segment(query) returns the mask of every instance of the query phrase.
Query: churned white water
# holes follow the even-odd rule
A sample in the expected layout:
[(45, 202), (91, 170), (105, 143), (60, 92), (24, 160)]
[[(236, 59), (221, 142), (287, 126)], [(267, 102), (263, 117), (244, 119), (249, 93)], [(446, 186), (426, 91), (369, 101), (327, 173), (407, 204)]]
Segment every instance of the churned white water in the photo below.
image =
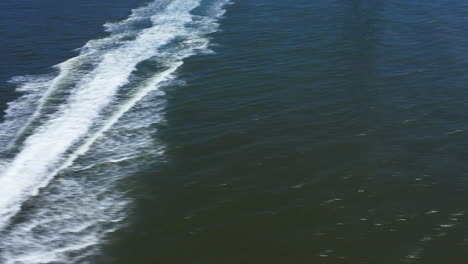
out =
[[(4, 122), (0, 126), (0, 262), (9, 264), (32, 263), (84, 263), (89, 255), (94, 254), (107, 235), (120, 226), (131, 206), (131, 201), (117, 184), (141, 165), (164, 154), (164, 144), (155, 140), (157, 132), (152, 124), (164, 122), (164, 93), (161, 88), (171, 82), (185, 58), (208, 50), (209, 41), (206, 35), (218, 29), (217, 19), (223, 15), (225, 2), (204, 2), (200, 0), (165, 0), (154, 2), (133, 11), (130, 17), (123, 21), (105, 24), (109, 37), (90, 41), (80, 49), (80, 54), (56, 66), (58, 71), (55, 76), (33, 76), (17, 77), (12, 80), (24, 95), (9, 105)], [(154, 65), (154, 72), (146, 73), (145, 78), (133, 76), (139, 71), (138, 65), (145, 62)]]

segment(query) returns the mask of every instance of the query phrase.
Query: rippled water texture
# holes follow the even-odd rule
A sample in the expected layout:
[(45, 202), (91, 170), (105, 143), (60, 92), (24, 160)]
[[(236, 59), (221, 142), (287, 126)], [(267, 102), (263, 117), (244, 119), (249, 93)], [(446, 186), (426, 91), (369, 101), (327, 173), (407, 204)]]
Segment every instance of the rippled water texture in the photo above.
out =
[(274, 0), (227, 1), (215, 0), (99, 1), (72, 0), (68, 5), (53, 0), (20, 3), (8, 0), (1, 3), (0, 34), (0, 110), (5, 110), (0, 128), (0, 262), (9, 264), (52, 263), (309, 263), (435, 263), (465, 263), (468, 259), (467, 199), (468, 183), (467, 147), (468, 93), (468, 6), (464, 1), (342, 0), (338, 1)]

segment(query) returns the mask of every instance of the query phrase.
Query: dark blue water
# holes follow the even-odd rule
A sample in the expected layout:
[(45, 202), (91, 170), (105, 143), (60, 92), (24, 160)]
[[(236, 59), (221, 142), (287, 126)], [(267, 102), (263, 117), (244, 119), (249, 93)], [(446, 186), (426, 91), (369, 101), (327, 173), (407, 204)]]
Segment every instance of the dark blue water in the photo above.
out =
[[(1, 2), (0, 33), (1, 110), (23, 93), (14, 92), (15, 87), (36, 86), (42, 91), (56, 87), (50, 95), (34, 91), (26, 106), (19, 104), (0, 137), (1, 147), (0, 179), (17, 178), (7, 183), (25, 193), (42, 184), (37, 193), (20, 194), (7, 191), (15, 202), (0, 208), (0, 260), (9, 263), (342, 263), (465, 263), (468, 259), (467, 199), (468, 183), (467, 147), (468, 65), (468, 5), (462, 1), (342, 0), (338, 1), (266, 0), (236, 1), (220, 6), (218, 0), (190, 1), (162, 0), (133, 14), (137, 19), (106, 33), (101, 25), (126, 19), (132, 10), (148, 3), (140, 1), (95, 2), (76, 0), (65, 3), (50, 0), (40, 2)], [(83, 53), (75, 50), (94, 38), (109, 40), (68, 68), (50, 67)], [(153, 83), (154, 88), (113, 122), (113, 117), (152, 81), (182, 62), (165, 81)], [(88, 121), (86, 107), (72, 115), (75, 101), (103, 106), (82, 135), (77, 133)], [(126, 73), (126, 61), (136, 61), (115, 94), (104, 97), (100, 93)], [(42, 97), (47, 96), (40, 114), (31, 123), (27, 122)], [(19, 202), (21, 206), (2, 227), (4, 215)], [(139, 36), (159, 26), (147, 41), (138, 42)], [(49, 159), (36, 153), (55, 153), (54, 145), (65, 146)], [(53, 119), (66, 134), (53, 134)], [(46, 80), (57, 80), (61, 71), (70, 74), (51, 84)], [(37, 185), (19, 184), (24, 177)], [(163, 36), (174, 34), (175, 38), (163, 43)], [(91, 96), (77, 97), (89, 87)], [(27, 128), (17, 138), (14, 134), (26, 124)], [(62, 166), (78, 152), (71, 165)], [(171, 13), (171, 5), (184, 11)], [(77, 139), (68, 145), (62, 144), (72, 137)], [(158, 48), (145, 58), (152, 46)], [(113, 98), (105, 105), (104, 98)]]

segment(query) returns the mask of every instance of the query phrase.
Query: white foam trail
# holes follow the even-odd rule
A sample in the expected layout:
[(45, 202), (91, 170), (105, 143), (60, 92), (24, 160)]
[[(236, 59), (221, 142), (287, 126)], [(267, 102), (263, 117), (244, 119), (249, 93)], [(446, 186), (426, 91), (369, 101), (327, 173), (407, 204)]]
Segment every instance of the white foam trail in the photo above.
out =
[(68, 162), (64, 163), (64, 154), (81, 138), (86, 135), (104, 107), (109, 105), (119, 88), (128, 83), (130, 74), (134, 71), (137, 64), (156, 55), (157, 49), (181, 34), (187, 34), (184, 25), (192, 20), (189, 11), (198, 6), (198, 1), (186, 1), (182, 5), (179, 1), (175, 1), (168, 6), (166, 12), (162, 15), (157, 16), (152, 19), (156, 24), (140, 33), (135, 40), (117, 49), (110, 51), (103, 55), (103, 59), (93, 71), (84, 77), (67, 104), (63, 106), (61, 111), (45, 124), (37, 129), (35, 133), (26, 139), (22, 150), (0, 176), (0, 228), (6, 225), (9, 219), (18, 212), (22, 203), (29, 197), (37, 194), (39, 189), (47, 185), (57, 172), (70, 164)]
[(164, 81), (168, 80), (172, 73), (174, 73), (177, 69), (177, 68), (183, 64), (182, 62), (178, 62), (169, 69), (160, 73), (156, 76), (150, 79), (146, 85), (141, 89), (132, 97), (119, 107), (119, 109), (106, 121), (102, 127), (91, 136), (71, 154), (63, 164), (58, 168), (51, 174), (56, 174), (60, 171), (72, 165), (75, 160), (81, 155), (85, 154), (89, 149), (94, 142), (103, 135), (103, 133), (113, 126), (117, 121), (139, 101), (151, 91), (158, 85)]
[(81, 59), (83, 55), (76, 57), (71, 59), (59, 65), (60, 70), (60, 74), (49, 83), (46, 84), (51, 88), (45, 90), (45, 94), (38, 100), (37, 105), (34, 112), (27, 119), (25, 123), (14, 135), (15, 135), (11, 140), (7, 146), (7, 150), (11, 149), (17, 142), (18, 140), (25, 132), (30, 126), (32, 122), (38, 118), (42, 112), (44, 107), (47, 102), (47, 100), (53, 92), (55, 92), (57, 88), (63, 81), (67, 81), (69, 75), (73, 72), (74, 64)]
[[(212, 0), (212, 12), (195, 16), (192, 12), (200, 6), (200, 0), (166, 0), (154, 2), (144, 7), (134, 10), (129, 18), (121, 22), (105, 24), (110, 36), (100, 40), (89, 41), (81, 50), (80, 55), (58, 65), (59, 73), (57, 77), (27, 80), (22, 87), (32, 87), (29, 93), (11, 104), (4, 123), (0, 125), (0, 130), (9, 131), (0, 136), (0, 143), (8, 142), (7, 150), (11, 150), (13, 146), (20, 150), (14, 157), (0, 159), (0, 218), (0, 260), (10, 264), (51, 263), (75, 263), (82, 258), (69, 254), (74, 251), (84, 251), (103, 240), (104, 235), (114, 229), (100, 223), (120, 222), (123, 218), (121, 211), (128, 206), (128, 201), (116, 191), (111, 191), (117, 180), (129, 172), (113, 164), (126, 161), (130, 157), (142, 157), (141, 152), (153, 141), (149, 130), (136, 129), (144, 126), (138, 118), (133, 118), (132, 112), (160, 111), (158, 107), (148, 111), (144, 106), (144, 97), (162, 101), (163, 92), (155, 93), (163, 85), (171, 80), (185, 58), (208, 49), (209, 40), (204, 35), (216, 31), (218, 25), (216, 21), (223, 13), (221, 2)], [(154, 59), (165, 68), (145, 81), (132, 82), (132, 76), (140, 62)], [(11, 223), (12, 219), (20, 212), (23, 204), (29, 200), (29, 210), (24, 212), (26, 219), (19, 223)], [(146, 114), (153, 119), (147, 123), (163, 121), (162, 112)], [(60, 95), (64, 101), (50, 110), (50, 99)], [(151, 146), (147, 153), (161, 154), (162, 147)], [(119, 128), (134, 133), (128, 138), (119, 136)], [(82, 177), (67, 179), (67, 174), (80, 173)], [(144, 28), (137, 26), (140, 21), (150, 22)], [(60, 179), (50, 184), (58, 173), (64, 174)], [(33, 235), (37, 228), (47, 235)], [(13, 124), (15, 119), (20, 120), (20, 125)], [(154, 107), (163, 104), (152, 101)], [(78, 254), (83, 257), (91, 251)], [(65, 170), (73, 165), (75, 170)], [(125, 100), (117, 96), (123, 93)], [(25, 108), (24, 114), (16, 114)], [(125, 128), (125, 123), (134, 126)], [(36, 195), (34, 202), (29, 199)], [(16, 131), (11, 137), (7, 134)], [(95, 177), (83, 177), (88, 174)], [(75, 163), (79, 160), (82, 165)]]
[[(49, 87), (51, 78), (50, 76), (26, 76), (22, 77), (13, 78), (12, 83), (17, 84), (21, 84), (16, 90), (25, 94), (13, 102), (8, 103), (8, 108), (5, 113), (5, 121), (0, 124), (0, 153), (11, 147), (11, 143), (15, 141), (19, 135), (23, 133), (26, 128), (31, 115), (35, 112), (34, 110), (37, 104), (43, 97), (43, 91)], [(20, 133), (16, 132), (20, 131)]]

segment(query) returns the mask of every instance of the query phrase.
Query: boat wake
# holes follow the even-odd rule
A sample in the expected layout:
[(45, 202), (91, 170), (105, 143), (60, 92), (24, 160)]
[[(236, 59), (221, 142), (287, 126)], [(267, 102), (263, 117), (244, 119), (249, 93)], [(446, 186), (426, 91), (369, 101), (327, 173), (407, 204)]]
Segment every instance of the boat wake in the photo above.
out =
[(203, 0), (159, 0), (134, 10), (128, 18), (119, 22), (106, 24), (107, 37), (90, 41), (79, 50), (79, 55), (56, 66), (57, 70), (54, 75), (17, 77), (12, 79), (23, 96), (10, 103), (0, 130), (0, 262), (9, 264), (50, 263), (83, 263), (94, 254), (107, 235), (121, 226), (132, 204), (121, 184), (130, 175), (143, 166), (158, 159), (163, 159), (164, 144), (157, 140), (157, 130), (154, 125), (164, 123), (165, 96), (162, 87), (173, 83), (177, 69), (182, 65), (185, 58), (201, 53), (210, 52), (208, 34), (215, 32), (218, 28), (217, 20), (224, 14), (224, 7), (227, 1)]

